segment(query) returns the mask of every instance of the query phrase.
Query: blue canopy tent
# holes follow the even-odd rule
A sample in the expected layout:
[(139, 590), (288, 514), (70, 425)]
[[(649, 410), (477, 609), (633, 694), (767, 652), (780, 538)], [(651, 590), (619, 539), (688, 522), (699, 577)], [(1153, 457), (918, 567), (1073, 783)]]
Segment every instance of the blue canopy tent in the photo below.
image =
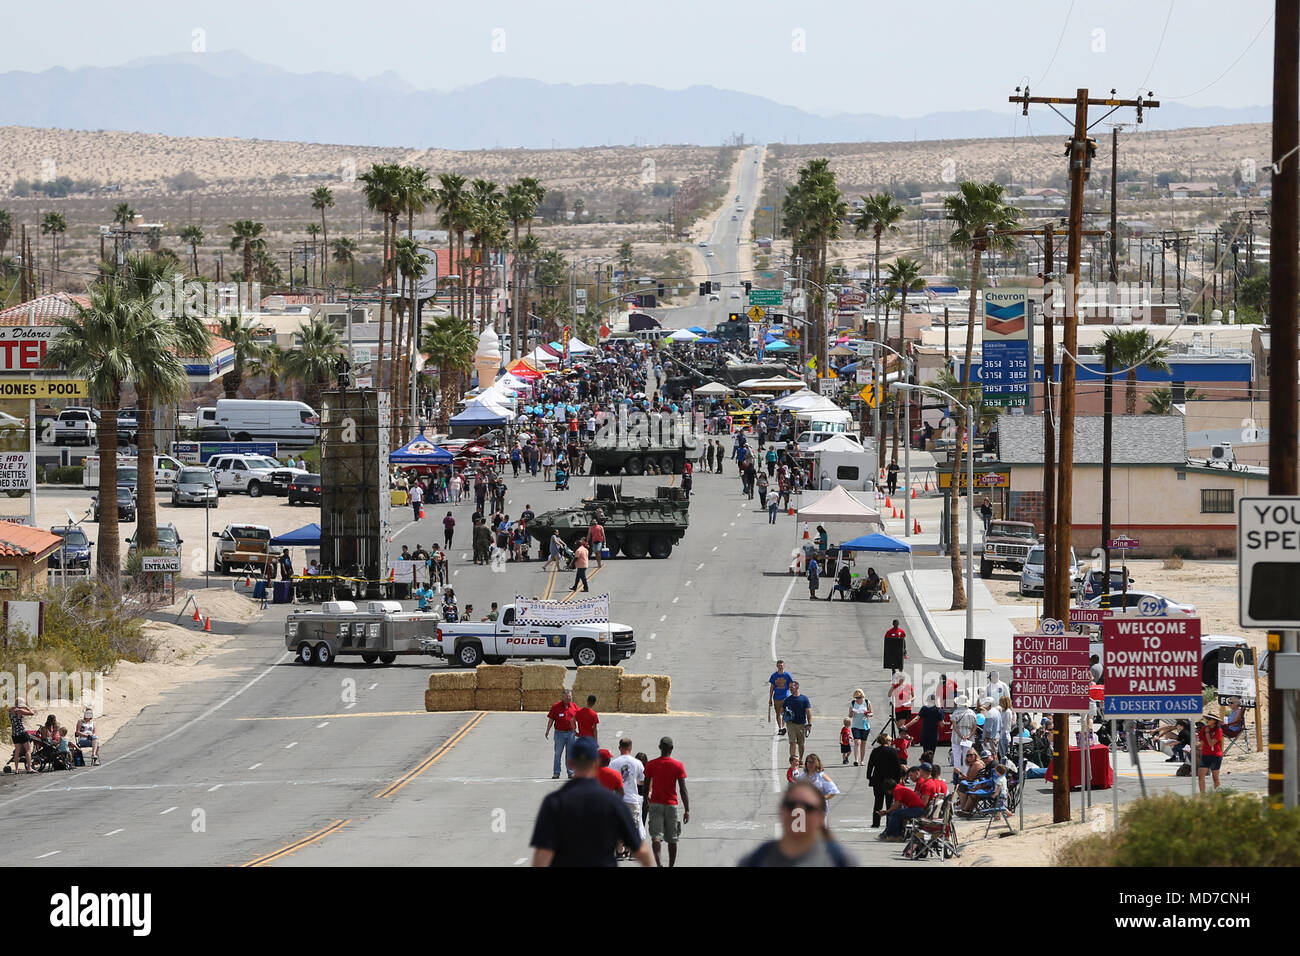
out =
[(449, 426), (451, 433), (457, 437), (474, 437), (479, 433), (504, 425), (508, 417), (479, 402), (472, 402), (460, 413), (450, 419)]
[(704, 335), (694, 341), (696, 345), (705, 345), (720, 344), (720, 341), (715, 338), (710, 337), (706, 335)]
[(765, 351), (769, 352), (776, 351), (784, 351), (796, 347), (787, 342), (778, 340), (778, 341), (765, 345)]
[(864, 551), (890, 553), (910, 553), (912, 549), (909, 544), (901, 540), (880, 532), (876, 532), (855, 538), (841, 544), (839, 549), (850, 551)]
[(321, 525), (313, 522), (293, 531), (274, 537), (270, 541), (270, 545), (277, 545), (299, 547), (319, 547), (321, 535)]
[(694, 326), (689, 328), (689, 332), (690, 331), (698, 335), (704, 336), (708, 335), (708, 331), (700, 326)]
[(390, 453), (389, 458), (390, 463), (403, 466), (418, 465), (450, 465), (454, 460), (454, 455), (446, 450), (435, 445), (424, 436), (418, 436), (412, 441)]

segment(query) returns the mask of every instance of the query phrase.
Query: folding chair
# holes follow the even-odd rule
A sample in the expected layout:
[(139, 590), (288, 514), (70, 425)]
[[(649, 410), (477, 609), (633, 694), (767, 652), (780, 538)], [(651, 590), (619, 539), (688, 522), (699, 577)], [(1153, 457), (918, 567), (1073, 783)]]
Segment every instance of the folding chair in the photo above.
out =
[(1238, 708), (1236, 722), (1230, 724), (1226, 718), (1221, 725), (1221, 728), (1225, 742), (1223, 755), (1227, 756), (1240, 742), (1247, 750), (1250, 750), (1249, 737), (1245, 732), (1246, 728), (1246, 707)]
[(974, 813), (974, 817), (988, 817), (988, 823), (986, 827), (985, 839), (988, 837), (995, 819), (1000, 819), (1011, 834), (1015, 832), (1010, 823), (1010, 812), (1007, 805), (1007, 793), (1005, 789), (999, 794), (996, 800), (992, 801), (986, 806), (977, 807)]
[(905, 833), (907, 838), (902, 849), (903, 859), (918, 860), (933, 855), (946, 859), (960, 854), (952, 821), (952, 794), (943, 794), (932, 797), (923, 816), (909, 821)]

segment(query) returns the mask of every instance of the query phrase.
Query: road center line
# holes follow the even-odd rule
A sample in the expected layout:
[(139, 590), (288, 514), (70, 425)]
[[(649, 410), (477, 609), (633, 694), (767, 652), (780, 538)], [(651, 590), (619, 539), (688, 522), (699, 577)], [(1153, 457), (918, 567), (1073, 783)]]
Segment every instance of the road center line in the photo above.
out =
[(119, 833), (124, 832), (124, 828), (119, 828), (102, 835), (106, 837), (110, 837)]
[(258, 762), (248, 768), (250, 771), (255, 770), (262, 766), (263, 764), (262, 762)]
[(285, 749), (291, 749), (296, 746), (298, 742), (294, 741), (286, 745)]
[(178, 807), (174, 806), (162, 811), (161, 811), (160, 815), (165, 815), (170, 813), (178, 809)]
[(422, 774), (449, 752), (483, 720), (487, 713), (480, 711), (473, 716), (439, 747), (413, 769), (376, 795), (377, 798), (387, 798), (392, 796), (414, 779)]

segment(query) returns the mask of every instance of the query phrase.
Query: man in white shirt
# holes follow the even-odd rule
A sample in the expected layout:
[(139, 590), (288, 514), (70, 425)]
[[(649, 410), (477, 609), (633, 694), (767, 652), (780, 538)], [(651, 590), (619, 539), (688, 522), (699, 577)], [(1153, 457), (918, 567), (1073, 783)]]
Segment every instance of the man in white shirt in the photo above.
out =
[(638, 791), (638, 785), (645, 782), (644, 765), (631, 754), (632, 742), (629, 738), (624, 737), (619, 740), (619, 755), (610, 762), (609, 767), (618, 772), (623, 780), (623, 799), (638, 827), (642, 840), (647, 839), (641, 810), (641, 797)]
[(1007, 685), (999, 679), (998, 671), (994, 670), (990, 670), (988, 674), (988, 683), (986, 687), (986, 697), (992, 697), (996, 703), (1004, 696), (1011, 696)]

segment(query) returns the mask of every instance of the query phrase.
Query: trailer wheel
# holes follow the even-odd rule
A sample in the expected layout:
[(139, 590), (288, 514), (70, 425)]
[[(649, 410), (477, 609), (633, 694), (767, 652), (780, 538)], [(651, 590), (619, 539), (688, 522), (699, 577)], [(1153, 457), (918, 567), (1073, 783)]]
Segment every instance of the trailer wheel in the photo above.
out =
[(375, 653), (364, 653), (361, 655), (362, 661), (366, 664), (374, 664), (379, 659), (379, 655)]
[(676, 466), (676, 462), (674, 456), (670, 455), (663, 455), (659, 461), (659, 467), (661, 475), (675, 474), (680, 473), (682, 469)]
[(673, 543), (670, 537), (666, 534), (656, 534), (651, 536), (650, 543), (650, 553), (654, 558), (659, 559), (667, 558), (671, 554)]
[(456, 652), (456, 660), (458, 664), (467, 667), (476, 667), (483, 662), (483, 653), (480, 645), (476, 642), (467, 642), (460, 645)]
[(629, 476), (642, 475), (644, 468), (642, 460), (639, 456), (634, 455), (628, 458), (625, 463), (624, 469)]
[(599, 659), (596, 646), (588, 641), (583, 641), (576, 644), (572, 650), (572, 658), (579, 667), (586, 666), (593, 666), (597, 664)]
[(327, 643), (322, 642), (315, 647), (315, 659), (317, 664), (322, 665), (328, 665), (333, 663), (334, 656), (332, 651)]
[(314, 663), (315, 657), (313, 647), (308, 643), (304, 642), (297, 647), (297, 659), (299, 663), (309, 665)]
[(394, 653), (381, 653), (378, 658), (382, 664), (387, 665), (394, 663), (397, 655)]

